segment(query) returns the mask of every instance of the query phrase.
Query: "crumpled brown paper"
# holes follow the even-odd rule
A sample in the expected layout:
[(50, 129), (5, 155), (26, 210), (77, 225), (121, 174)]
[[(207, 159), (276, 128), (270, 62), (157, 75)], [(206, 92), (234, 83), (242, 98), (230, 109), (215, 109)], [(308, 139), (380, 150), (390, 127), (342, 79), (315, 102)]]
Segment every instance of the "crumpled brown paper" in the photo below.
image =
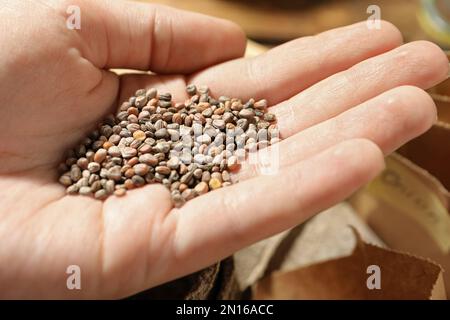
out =
[[(446, 299), (445, 290), (442, 277), (442, 270), (438, 265), (423, 259), (364, 243), (356, 232), (357, 244), (350, 256), (331, 260), (287, 272), (275, 272), (253, 285), (253, 299), (259, 299)], [(369, 266), (375, 266), (380, 267), (380, 289), (369, 289), (367, 285), (368, 278), (372, 276), (372, 272), (367, 272)]]

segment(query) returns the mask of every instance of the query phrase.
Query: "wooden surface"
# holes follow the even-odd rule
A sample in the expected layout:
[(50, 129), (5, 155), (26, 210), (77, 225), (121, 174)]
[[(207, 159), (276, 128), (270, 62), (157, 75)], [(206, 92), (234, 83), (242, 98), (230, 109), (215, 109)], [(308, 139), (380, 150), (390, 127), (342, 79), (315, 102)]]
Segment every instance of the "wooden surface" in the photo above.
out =
[(321, 31), (367, 19), (370, 15), (366, 13), (368, 5), (375, 4), (381, 8), (381, 18), (392, 22), (398, 26), (404, 35), (406, 41), (429, 38), (420, 28), (417, 17), (420, 0), (339, 0), (309, 1), (310, 5), (304, 6), (302, 1), (281, 1), (255, 0), (251, 1), (225, 0), (139, 0), (139, 1), (159, 3), (179, 8), (203, 13), (228, 19), (234, 21), (243, 27), (249, 37), (267, 43), (278, 43), (301, 36), (315, 34)]

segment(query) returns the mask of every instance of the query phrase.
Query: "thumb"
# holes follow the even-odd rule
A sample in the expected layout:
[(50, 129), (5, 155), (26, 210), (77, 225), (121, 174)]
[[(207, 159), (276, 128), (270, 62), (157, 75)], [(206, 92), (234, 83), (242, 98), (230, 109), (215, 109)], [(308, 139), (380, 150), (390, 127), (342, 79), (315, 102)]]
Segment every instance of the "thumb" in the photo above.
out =
[(81, 20), (79, 32), (83, 41), (83, 47), (82, 54), (99, 68), (128, 68), (142, 70), (149, 70), (160, 73), (178, 72), (189, 73), (208, 66), (243, 55), (245, 48), (245, 33), (236, 25), (229, 21), (158, 5), (117, 0), (94, 1), (88, 0), (72, 1), (80, 6)]

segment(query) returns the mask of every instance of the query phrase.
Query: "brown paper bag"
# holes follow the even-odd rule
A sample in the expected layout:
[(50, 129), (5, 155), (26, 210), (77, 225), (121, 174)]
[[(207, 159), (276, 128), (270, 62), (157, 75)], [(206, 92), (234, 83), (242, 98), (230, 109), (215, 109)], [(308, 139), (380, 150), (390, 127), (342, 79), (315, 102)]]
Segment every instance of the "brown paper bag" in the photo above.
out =
[(350, 256), (335, 259), (286, 272), (275, 272), (253, 285), (253, 299), (260, 299), (442, 299), (446, 298), (441, 269), (438, 265), (426, 260), (364, 243), (355, 231), (357, 239), (356, 246)]
[(448, 295), (450, 295), (450, 195), (449, 191), (450, 187), (450, 79), (430, 90), (437, 105), (439, 121), (428, 132), (405, 145), (395, 154), (388, 157), (386, 170), (367, 186), (358, 192), (349, 201), (356, 210), (389, 247), (431, 259), (441, 265), (444, 270), (444, 277)]

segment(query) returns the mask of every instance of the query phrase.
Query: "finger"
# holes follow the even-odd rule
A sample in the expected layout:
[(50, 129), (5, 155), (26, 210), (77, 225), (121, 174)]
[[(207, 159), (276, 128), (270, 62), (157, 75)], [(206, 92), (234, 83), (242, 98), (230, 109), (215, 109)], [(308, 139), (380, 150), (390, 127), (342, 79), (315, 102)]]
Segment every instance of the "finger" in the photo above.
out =
[(80, 34), (85, 43), (83, 52), (97, 67), (106, 68), (127, 68), (143, 70), (151, 70), (159, 73), (182, 72), (190, 72), (220, 62), (242, 56), (245, 49), (245, 36), (242, 30), (236, 25), (228, 21), (199, 14), (170, 8), (165, 6), (127, 1), (114, 0), (100, 1), (79, 1), (82, 16)]
[(180, 211), (174, 211), (178, 218), (176, 234), (174, 241), (175, 254), (181, 261), (185, 261), (186, 271), (192, 271), (229, 255), (245, 246), (303, 222), (312, 215), (347, 197), (358, 188), (369, 181), (382, 170), (384, 161), (382, 154), (376, 145), (366, 140), (355, 140), (344, 142), (304, 161), (282, 170), (276, 176), (260, 176), (220, 190), (212, 192), (188, 202)]
[(237, 60), (224, 63), (202, 71), (190, 78), (189, 82), (199, 84), (208, 84), (213, 94), (218, 93), (247, 99), (252, 97), (257, 98), (266, 98), (271, 105), (286, 99), (317, 82), (337, 72), (342, 71), (361, 61), (392, 49), (401, 44), (402, 40), (401, 35), (397, 28), (387, 22), (382, 22), (379, 30), (369, 30), (365, 22), (325, 32), (315, 36), (301, 38), (282, 45), (254, 58)]
[(419, 41), (404, 45), (387, 53), (368, 59), (349, 69), (325, 79), (288, 100), (281, 103), (270, 110), (278, 116), (278, 125), (282, 136), (287, 137), (306, 128), (335, 116), (348, 109), (378, 95), (387, 90), (404, 85), (411, 85), (426, 89), (442, 81), (447, 77), (448, 69), (448, 61), (442, 50), (432, 42)]
[[(336, 144), (349, 139), (362, 138), (370, 140), (377, 144), (385, 155), (429, 129), (436, 120), (436, 107), (430, 96), (424, 90), (410, 86), (402, 86), (386, 92), (358, 106), (348, 110), (335, 117), (300, 132), (280, 142), (277, 147), (281, 166), (288, 166), (303, 160)], [(258, 174), (259, 169), (257, 163), (244, 163), (239, 173), (239, 180), (246, 179)]]
[(118, 298), (128, 296), (155, 286), (162, 279), (168, 279), (165, 275), (166, 271), (167, 257), (165, 248), (169, 245), (171, 235), (175, 227), (172, 219), (166, 216), (172, 206), (169, 192), (162, 184), (153, 184), (127, 192), (124, 198), (110, 197), (104, 203), (103, 207), (101, 239), (102, 243), (101, 262), (102, 283), (101, 288), (103, 296), (109, 298)]

